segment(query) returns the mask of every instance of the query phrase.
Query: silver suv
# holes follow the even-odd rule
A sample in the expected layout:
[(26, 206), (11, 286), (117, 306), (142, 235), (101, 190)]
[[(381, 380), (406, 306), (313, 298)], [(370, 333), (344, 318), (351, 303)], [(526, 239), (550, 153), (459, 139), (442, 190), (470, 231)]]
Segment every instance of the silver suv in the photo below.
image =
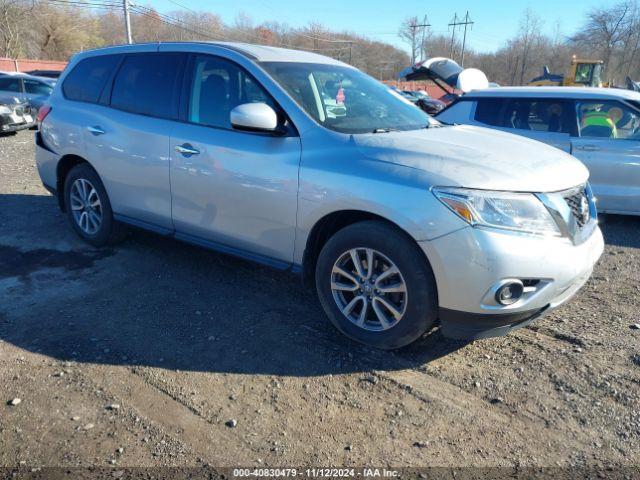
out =
[(569, 154), (535, 141), (478, 127), (442, 125), (380, 83), (349, 65), (315, 54), (261, 46), (220, 43), (164, 43), (106, 48), (76, 55), (63, 73), (48, 103), (39, 113), (41, 128), (36, 137), (38, 170), (45, 186), (54, 193), (77, 234), (97, 247), (120, 239), (124, 223), (276, 267), (300, 272), (308, 285), (315, 285), (323, 308), (334, 325), (352, 339), (389, 350), (410, 344), (440, 321), (443, 334), (457, 338), (477, 338), (500, 335), (528, 323), (569, 299), (587, 280), (604, 247), (585, 167)]

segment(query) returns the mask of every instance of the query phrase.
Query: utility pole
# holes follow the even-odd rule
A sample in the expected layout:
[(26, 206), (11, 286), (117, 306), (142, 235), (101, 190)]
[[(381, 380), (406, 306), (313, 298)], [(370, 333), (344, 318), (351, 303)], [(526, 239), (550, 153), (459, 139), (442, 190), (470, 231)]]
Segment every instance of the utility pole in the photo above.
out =
[(425, 16), (424, 14), (422, 28), (421, 49), (421, 56), (420, 60), (422, 60), (426, 59), (425, 37), (426, 29), (431, 26), (428, 22), (426, 14)]
[[(411, 55), (412, 61), (412, 65), (416, 63), (416, 32), (417, 28), (423, 28), (423, 40), (424, 38), (424, 29), (430, 26), (426, 21), (426, 14), (425, 18), (422, 24), (419, 24), (414, 21), (408, 26), (411, 30), (411, 42), (412, 50)], [(422, 45), (421, 48), (422, 50)]]
[(352, 50), (353, 42), (349, 41), (349, 59), (348, 63), (351, 64), (352, 64)]
[(132, 39), (130, 19), (129, 0), (123, 0), (123, 7), (125, 27), (125, 32), (126, 40), (128, 44), (133, 44)]
[(450, 49), (450, 57), (453, 61), (454, 51), (455, 31), (456, 28), (458, 24), (457, 13), (456, 13), (453, 20), (449, 23), (449, 27), (452, 27), (452, 35)]
[(461, 66), (464, 66), (464, 56), (466, 40), (467, 30), (467, 25), (473, 25), (473, 23), (470, 19), (468, 10), (464, 19), (464, 21), (458, 21), (457, 12), (454, 16), (454, 19), (448, 24), (452, 29), (452, 34), (450, 52), (450, 56), (452, 60), (454, 60), (455, 38), (455, 31), (458, 26), (464, 25), (464, 35), (461, 56)]
[(464, 32), (462, 49), (461, 56), (461, 66), (464, 67), (465, 45), (466, 47), (467, 26), (471, 24), (471, 29), (474, 22), (470, 20), (469, 13), (467, 10), (464, 20), (463, 24), (464, 26)]

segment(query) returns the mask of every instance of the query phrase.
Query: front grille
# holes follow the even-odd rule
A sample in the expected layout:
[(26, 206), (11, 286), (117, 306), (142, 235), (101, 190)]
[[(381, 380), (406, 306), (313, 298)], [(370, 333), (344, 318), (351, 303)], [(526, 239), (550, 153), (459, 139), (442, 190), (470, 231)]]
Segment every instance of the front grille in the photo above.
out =
[(590, 220), (590, 212), (588, 199), (584, 186), (565, 193), (563, 197), (570, 209), (579, 227), (583, 226)]

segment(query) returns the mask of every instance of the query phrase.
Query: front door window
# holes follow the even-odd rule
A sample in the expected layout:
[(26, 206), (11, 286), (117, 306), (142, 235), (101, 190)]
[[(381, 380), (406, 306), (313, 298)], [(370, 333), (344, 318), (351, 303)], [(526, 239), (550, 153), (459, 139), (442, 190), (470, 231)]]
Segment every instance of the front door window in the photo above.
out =
[(613, 101), (590, 101), (578, 103), (578, 122), (581, 137), (640, 140), (640, 114), (636, 111), (625, 105), (619, 102)]

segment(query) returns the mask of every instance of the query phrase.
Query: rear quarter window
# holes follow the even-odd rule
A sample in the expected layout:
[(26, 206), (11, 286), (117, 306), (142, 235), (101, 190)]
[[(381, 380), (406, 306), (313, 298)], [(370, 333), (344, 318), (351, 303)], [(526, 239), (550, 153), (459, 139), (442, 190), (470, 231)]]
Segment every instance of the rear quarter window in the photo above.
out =
[(65, 97), (70, 100), (97, 103), (101, 93), (107, 81), (118, 64), (121, 57), (120, 55), (104, 55), (87, 58), (79, 62), (67, 76), (64, 81), (62, 86), (62, 90)]
[(0, 80), (0, 90), (4, 91), (15, 92), (21, 92), (20, 83), (20, 79), (13, 77), (2, 77)]
[(179, 53), (146, 53), (126, 56), (114, 80), (111, 98), (111, 107), (128, 112), (168, 119), (177, 118), (178, 110), (179, 90), (185, 56)]

